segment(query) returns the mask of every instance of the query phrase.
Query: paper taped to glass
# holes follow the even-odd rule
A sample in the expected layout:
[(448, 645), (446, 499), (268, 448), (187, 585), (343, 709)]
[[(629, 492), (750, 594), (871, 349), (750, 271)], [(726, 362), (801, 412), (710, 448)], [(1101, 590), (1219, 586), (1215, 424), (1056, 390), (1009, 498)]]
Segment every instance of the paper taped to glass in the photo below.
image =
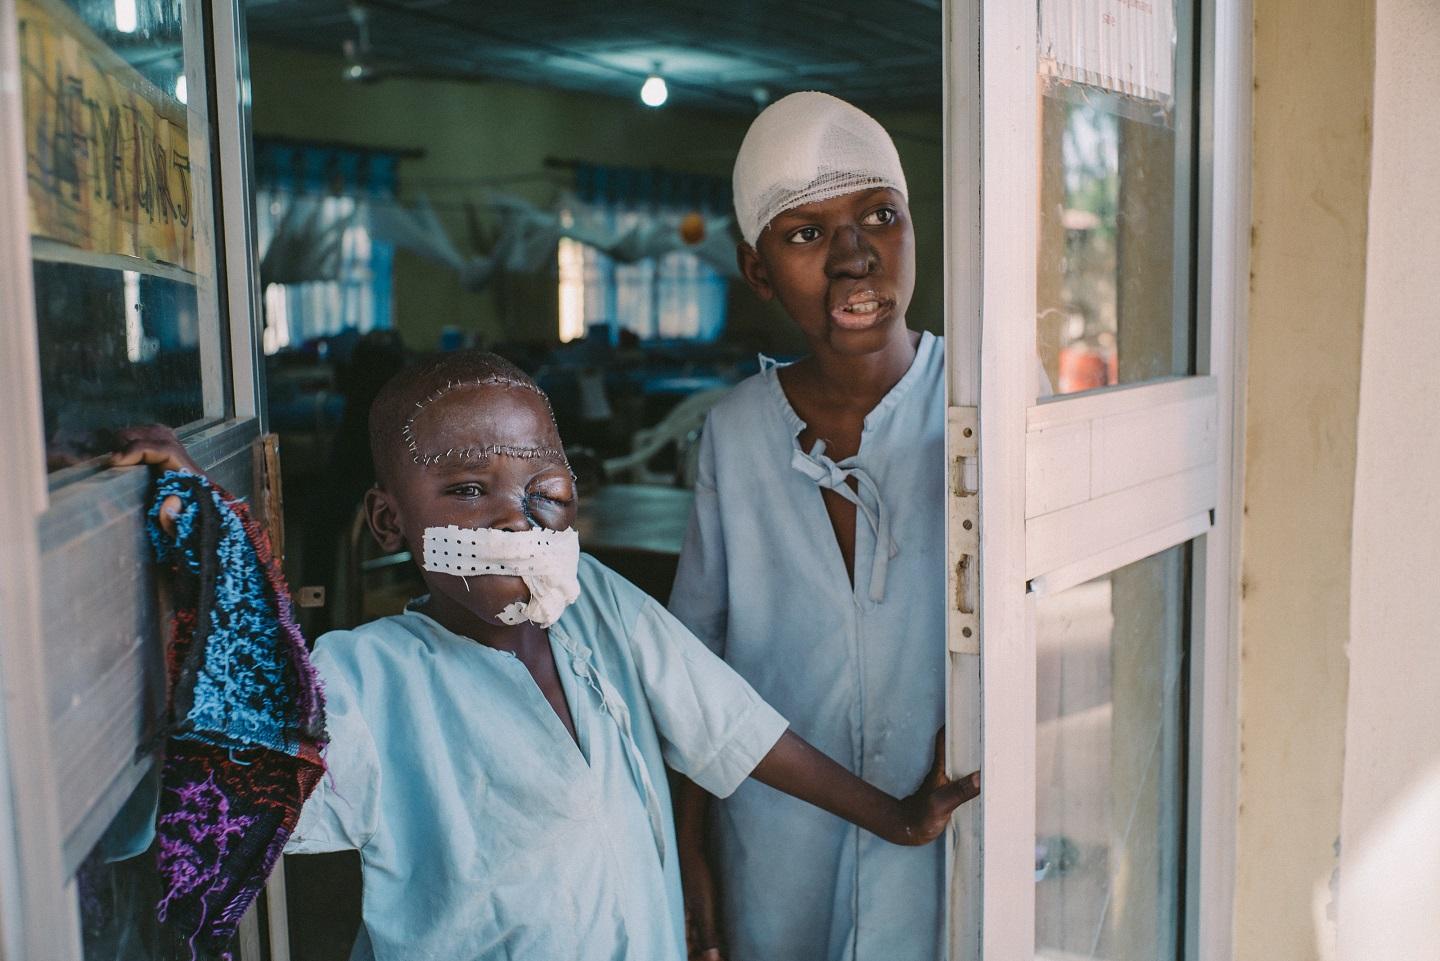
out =
[(1041, 0), (1039, 11), (1039, 68), (1041, 75), (1069, 83), (1083, 84), (1142, 100), (1157, 102), (1168, 106), (1174, 95), (1175, 18), (1173, 0)]

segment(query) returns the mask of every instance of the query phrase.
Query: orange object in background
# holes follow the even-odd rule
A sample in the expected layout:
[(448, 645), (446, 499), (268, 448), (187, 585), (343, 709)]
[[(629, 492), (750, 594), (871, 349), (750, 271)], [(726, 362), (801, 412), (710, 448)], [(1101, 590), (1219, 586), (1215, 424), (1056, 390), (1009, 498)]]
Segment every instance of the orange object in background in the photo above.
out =
[(688, 245), (694, 245), (699, 243), (704, 239), (706, 231), (704, 219), (700, 213), (691, 211), (681, 219), (679, 230), (682, 240)]
[(1108, 354), (1094, 347), (1081, 343), (1063, 347), (1059, 352), (1057, 385), (1058, 393), (1068, 394), (1108, 386), (1118, 382), (1118, 368), (1117, 359), (1113, 352)]

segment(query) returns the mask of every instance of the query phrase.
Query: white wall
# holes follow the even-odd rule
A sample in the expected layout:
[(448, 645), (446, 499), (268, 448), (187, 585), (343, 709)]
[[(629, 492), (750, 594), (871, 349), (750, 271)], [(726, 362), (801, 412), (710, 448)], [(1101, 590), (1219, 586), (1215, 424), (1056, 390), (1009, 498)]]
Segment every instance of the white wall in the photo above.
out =
[(1351, 576), (1348, 713), (1346, 730), (1338, 920), (1340, 961), (1432, 961), (1440, 956), (1440, 159), (1440, 5), (1433, 0), (1378, 0), (1376, 7), (1374, 126)]

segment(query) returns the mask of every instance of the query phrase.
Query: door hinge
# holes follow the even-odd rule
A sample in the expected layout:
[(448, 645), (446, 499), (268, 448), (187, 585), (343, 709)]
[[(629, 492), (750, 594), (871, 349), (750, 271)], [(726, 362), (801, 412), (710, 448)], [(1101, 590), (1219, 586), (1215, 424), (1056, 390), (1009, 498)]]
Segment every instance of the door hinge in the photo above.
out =
[(272, 555), (278, 563), (283, 564), (285, 558), (284, 517), (279, 446), (279, 435), (271, 433), (257, 437), (252, 444), (253, 495), (251, 500), (252, 514), (265, 531), (270, 541)]
[(950, 407), (947, 411), (947, 496), (946, 513), (947, 535), (947, 629), (948, 649), (953, 653), (978, 655), (980, 651), (978, 605), (979, 588), (978, 577), (979, 512), (978, 507), (978, 409), (974, 407)]

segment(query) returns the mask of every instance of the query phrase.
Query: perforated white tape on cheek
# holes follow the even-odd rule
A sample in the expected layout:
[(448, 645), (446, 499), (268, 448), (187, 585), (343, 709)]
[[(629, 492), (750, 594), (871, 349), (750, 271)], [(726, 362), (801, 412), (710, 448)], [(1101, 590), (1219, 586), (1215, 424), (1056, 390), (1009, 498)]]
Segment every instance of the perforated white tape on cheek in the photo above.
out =
[(424, 532), (423, 569), (462, 577), (490, 575), (520, 576), (530, 591), (529, 602), (514, 602), (496, 615), (503, 623), (514, 624), (529, 620), (543, 627), (549, 627), (579, 595), (578, 572), (579, 548), (577, 532), (571, 529), (559, 532), (541, 529), (517, 532), (480, 528), (464, 528), (453, 526), (427, 528)]

